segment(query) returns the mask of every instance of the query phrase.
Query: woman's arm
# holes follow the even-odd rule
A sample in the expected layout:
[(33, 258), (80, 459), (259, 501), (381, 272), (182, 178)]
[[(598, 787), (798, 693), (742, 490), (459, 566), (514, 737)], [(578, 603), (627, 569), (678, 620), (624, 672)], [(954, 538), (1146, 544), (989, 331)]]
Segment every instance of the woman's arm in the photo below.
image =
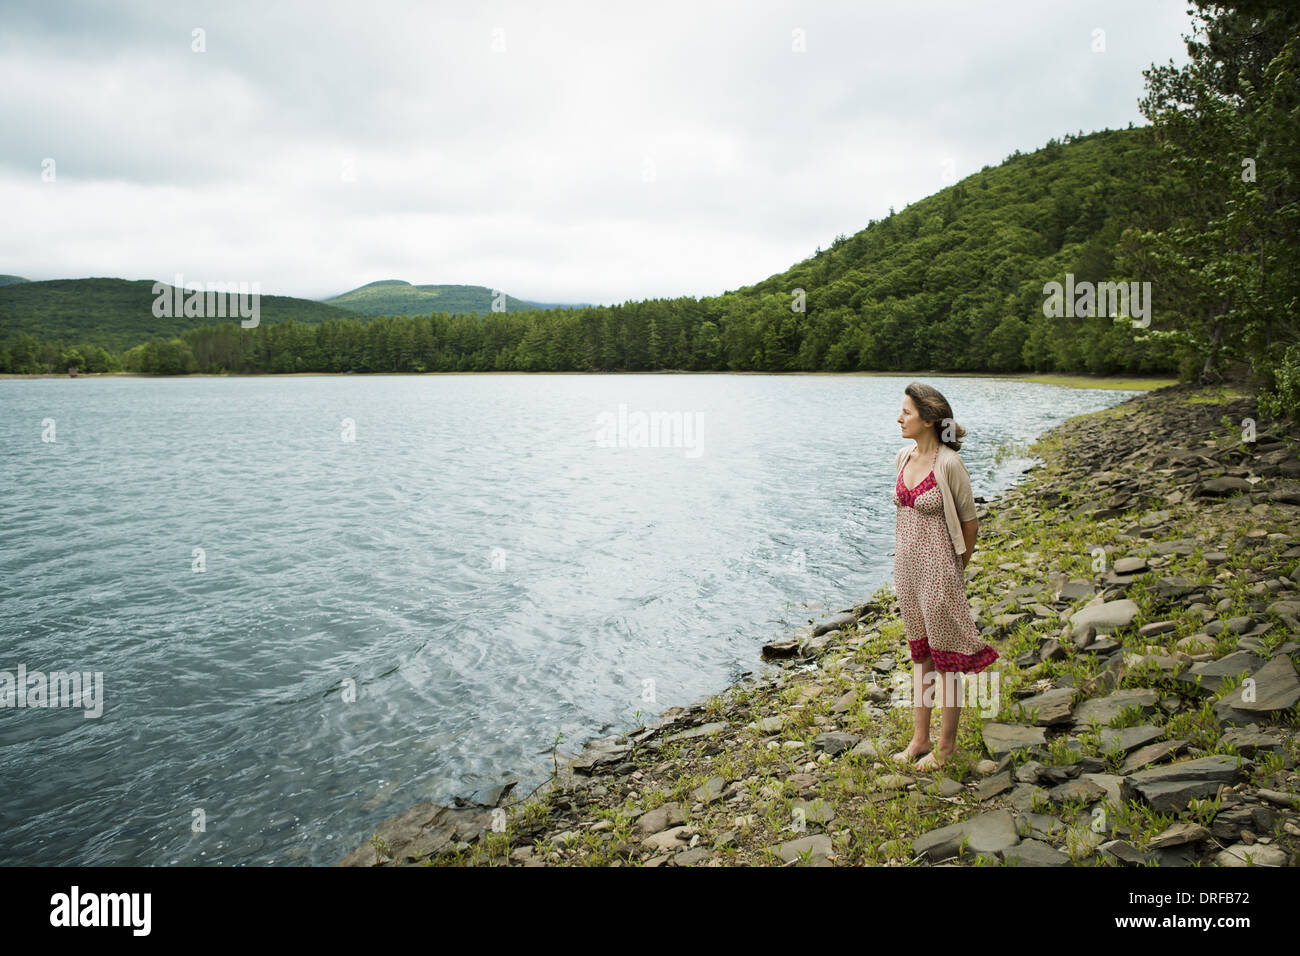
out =
[(975, 547), (975, 542), (979, 523), (977, 518), (967, 521), (961, 522), (961, 526), (965, 545), (965, 551), (962, 556), (962, 568), (964, 570), (973, 554)]
[(955, 464), (947, 470), (947, 478), (953, 494), (954, 503), (964, 539), (965, 550), (961, 556), (963, 571), (973, 554), (979, 524), (968, 472), (959, 456), (952, 456)]

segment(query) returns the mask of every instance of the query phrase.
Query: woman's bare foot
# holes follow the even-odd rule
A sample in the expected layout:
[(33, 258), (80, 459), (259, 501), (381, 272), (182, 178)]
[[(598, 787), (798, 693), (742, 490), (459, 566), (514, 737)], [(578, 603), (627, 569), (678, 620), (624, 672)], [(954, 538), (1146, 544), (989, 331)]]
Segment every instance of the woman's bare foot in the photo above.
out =
[(952, 751), (944, 751), (941, 749), (928, 752), (916, 763), (916, 769), (920, 771), (930, 771), (942, 768), (945, 764), (948, 758), (952, 756)]
[(930, 748), (927, 740), (925, 748), (923, 749), (918, 748), (915, 740), (912, 740), (905, 750), (898, 752), (893, 755), (893, 759), (896, 763), (903, 764), (910, 763), (919, 756), (930, 754)]

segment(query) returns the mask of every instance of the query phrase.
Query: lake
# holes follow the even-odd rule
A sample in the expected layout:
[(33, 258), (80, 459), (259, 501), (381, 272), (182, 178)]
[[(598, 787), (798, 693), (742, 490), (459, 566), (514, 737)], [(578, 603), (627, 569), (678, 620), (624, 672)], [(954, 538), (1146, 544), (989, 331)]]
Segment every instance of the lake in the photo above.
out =
[[(896, 422), (909, 375), (472, 375), (0, 380), (0, 671), (54, 687), (53, 671), (85, 673), (85, 693), (0, 709), (0, 862), (10, 865), (331, 865), (372, 834), (375, 823), (423, 799), (446, 803), (516, 778), (520, 797), (548, 776), (558, 734), (560, 752), (715, 692), (759, 664), (759, 646), (814, 618), (861, 601), (892, 579), (894, 452), (905, 445)], [(943, 391), (968, 434), (962, 452), (976, 496), (990, 496), (1023, 477), (1025, 443), (1070, 416), (1111, 406), (1136, 393), (1074, 389), (992, 378), (920, 376)], [(92, 673), (102, 680), (96, 716), (88, 704)], [(675, 431), (645, 430), (676, 415)], [(1021, 451), (994, 463), (998, 447)]]

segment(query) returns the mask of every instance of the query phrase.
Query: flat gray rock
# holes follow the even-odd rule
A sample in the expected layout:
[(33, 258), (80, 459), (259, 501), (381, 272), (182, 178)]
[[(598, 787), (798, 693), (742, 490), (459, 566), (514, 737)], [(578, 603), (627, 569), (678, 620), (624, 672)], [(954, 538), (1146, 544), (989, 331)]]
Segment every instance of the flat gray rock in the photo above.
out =
[(641, 835), (648, 836), (683, 823), (685, 819), (683, 809), (679, 803), (666, 803), (643, 814), (637, 820), (637, 826)]
[(1223, 742), (1234, 746), (1243, 755), (1253, 757), (1260, 749), (1271, 750), (1282, 746), (1284, 741), (1282, 737), (1260, 731), (1253, 726), (1243, 728), (1232, 727), (1223, 734)]
[(1018, 831), (1021, 835), (1022, 839), (1035, 838), (1045, 842), (1054, 839), (1058, 839), (1065, 833), (1065, 826), (1059, 818), (1051, 814), (1032, 812), (1027, 812), (1020, 814), (1017, 820)]
[(1300, 798), (1296, 794), (1268, 789), (1261, 789), (1256, 792), (1256, 796), (1265, 801), (1281, 807), (1293, 809), (1300, 809)]
[(813, 865), (826, 865), (832, 850), (831, 838), (824, 834), (817, 834), (785, 842), (775, 847), (774, 851), (781, 860), (788, 863), (799, 859), (800, 855), (811, 851)]
[(1194, 589), (1196, 585), (1192, 580), (1181, 576), (1163, 576), (1157, 581), (1155, 591), (1161, 597), (1167, 599), (1181, 597)]
[(1153, 858), (1155, 854), (1144, 854), (1131, 844), (1123, 840), (1114, 840), (1103, 844), (1098, 848), (1101, 852), (1123, 864), (1132, 866), (1149, 864)]
[(1148, 550), (1158, 555), (1169, 554), (1176, 554), (1188, 556), (1194, 553), (1199, 544), (1195, 538), (1183, 538), (1153, 543)]
[(1084, 773), (1080, 779), (1089, 781), (1101, 788), (1105, 795), (1106, 800), (1114, 807), (1118, 808), (1124, 805), (1133, 798), (1134, 792), (1131, 784), (1127, 777), (1121, 775), (1101, 773)]
[(1129, 776), (1134, 785), (1149, 782), (1160, 782), (1172, 780), (1197, 780), (1230, 783), (1236, 778), (1240, 771), (1238, 767), (1239, 758), (1220, 754), (1208, 756), (1161, 766), (1140, 771)]
[(1131, 624), (1140, 611), (1135, 601), (1128, 599), (1120, 599), (1082, 608), (1069, 618), (1072, 631), (1072, 638), (1081, 637), (1089, 626), (1093, 626), (1098, 634), (1108, 633)]
[(1079, 579), (1068, 581), (1060, 587), (1058, 599), (1069, 602), (1084, 599), (1090, 599), (1096, 594), (1094, 585), (1086, 580)]
[(835, 756), (844, 751), (852, 748), (860, 742), (863, 738), (859, 735), (844, 732), (835, 731), (818, 734), (813, 741), (814, 749), (824, 751), (830, 755)]
[(1154, 725), (1146, 724), (1137, 726), (1117, 729), (1103, 728), (1099, 734), (1100, 750), (1103, 755), (1111, 750), (1121, 750), (1126, 754), (1163, 736), (1166, 730)]
[(1212, 636), (1225, 631), (1229, 633), (1241, 635), (1251, 631), (1254, 626), (1254, 618), (1250, 616), (1239, 616), (1225, 620), (1213, 621), (1206, 625), (1205, 632)]
[(1004, 851), (1001, 856), (1010, 866), (1071, 866), (1072, 862), (1069, 856), (1047, 843), (1030, 838)]
[(1089, 805), (1107, 796), (1105, 789), (1093, 781), (1080, 778), (1059, 784), (1048, 790), (1048, 799), (1054, 804), (1059, 805), (1082, 800), (1085, 805)]
[(813, 630), (812, 637), (819, 637), (831, 631), (853, 626), (858, 619), (852, 612), (837, 615), (819, 623)]
[(641, 841), (643, 846), (659, 852), (676, 850), (681, 848), (690, 838), (693, 832), (688, 826), (677, 826), (646, 837)]
[(1233, 706), (1237, 699), (1237, 693), (1230, 693), (1213, 703), (1214, 716), (1220, 723), (1242, 727), (1257, 723), (1260, 719), (1260, 715), (1255, 712), (1237, 708)]
[(1258, 656), (1247, 651), (1239, 650), (1216, 660), (1194, 664), (1177, 677), (1178, 681), (1196, 686), (1199, 677), (1199, 687), (1202, 693), (1209, 694), (1217, 693), (1226, 678), (1236, 678), (1243, 673), (1250, 675), (1264, 663)]
[(1223, 867), (1269, 866), (1281, 867), (1288, 865), (1288, 854), (1276, 845), (1250, 844), (1239, 843), (1228, 847), (1218, 853), (1215, 858), (1216, 864)]
[(831, 713), (836, 714), (841, 714), (849, 712), (852, 708), (856, 695), (855, 691), (849, 691), (844, 694), (834, 702), (831, 708)]
[(1016, 705), (1022, 711), (1016, 715), (1023, 718), (1036, 711), (1037, 715), (1031, 722), (1036, 726), (1051, 726), (1071, 722), (1071, 711), (1076, 689), (1068, 687), (1053, 689), (1021, 701)]
[(715, 776), (710, 778), (703, 784), (692, 791), (692, 796), (707, 805), (720, 799), (728, 781), (723, 776)]
[(776, 641), (763, 645), (760, 655), (765, 659), (776, 659), (794, 657), (799, 651), (800, 642), (794, 638), (788, 640)]
[(812, 824), (823, 825), (832, 821), (835, 817), (834, 810), (830, 804), (819, 798), (811, 801), (799, 799), (793, 802), (791, 806), (792, 813), (802, 811), (804, 822)]
[(1233, 783), (1240, 773), (1237, 767), (1237, 758), (1224, 755), (1213, 755), (1206, 757), (1152, 768), (1131, 774), (1129, 779), (1138, 794), (1157, 812), (1176, 812), (1186, 809), (1192, 799), (1206, 799), (1214, 796), (1221, 785)]
[(1121, 766), (1120, 773), (1126, 775), (1131, 774), (1149, 765), (1158, 763), (1182, 750), (1188, 742), (1188, 738), (1180, 738), (1163, 741), (1158, 741), (1140, 748), (1129, 755)]
[(1086, 730), (1095, 718), (1103, 727), (1119, 716), (1126, 707), (1137, 706), (1144, 714), (1153, 712), (1160, 696), (1156, 691), (1144, 688), (1127, 688), (1115, 691), (1104, 697), (1087, 699), (1077, 705), (1073, 714), (1073, 727)]
[(702, 846), (699, 846), (682, 851), (671, 859), (674, 866), (694, 866), (706, 862), (713, 857), (712, 851)]
[(994, 722), (983, 724), (981, 732), (985, 746), (996, 760), (1005, 754), (1020, 750), (1045, 746), (1046, 741), (1044, 728), (1020, 724)]
[(864, 738), (851, 748), (850, 755), (863, 758), (869, 760), (873, 760), (877, 759), (878, 755), (877, 749), (874, 743), (869, 739)]
[(724, 721), (708, 723), (684, 730), (665, 738), (663, 742), (668, 742), (692, 739), (717, 733), (728, 728), (730, 725)]
[(1020, 840), (1012, 814), (1004, 808), (980, 814), (968, 820), (930, 831), (913, 841), (913, 855), (925, 855), (932, 863), (957, 855), (963, 841), (969, 839), (967, 852), (994, 857), (1019, 844)]
[(1198, 486), (1194, 493), (1195, 496), (1212, 497), (1228, 497), (1238, 492), (1249, 494), (1253, 487), (1250, 482), (1242, 478), (1227, 476), (1222, 476), (1207, 480)]
[(760, 719), (754, 722), (753, 728), (761, 733), (770, 734), (779, 733), (783, 728), (785, 724), (785, 718), (780, 716), (768, 716)]
[(1203, 842), (1211, 837), (1210, 831), (1204, 827), (1197, 824), (1184, 822), (1173, 825), (1150, 839), (1147, 846), (1151, 849), (1160, 849)]
[(1300, 679), (1292, 662), (1288, 656), (1282, 655), (1271, 659), (1249, 676), (1254, 683), (1252, 695), (1244, 685), (1227, 696), (1234, 699), (1231, 705), (1234, 709), (1261, 714), (1290, 708), (1300, 701)]
[(977, 787), (977, 797), (981, 802), (986, 801), (999, 794), (1012, 788), (1011, 774), (1009, 770), (994, 775), (980, 782)]

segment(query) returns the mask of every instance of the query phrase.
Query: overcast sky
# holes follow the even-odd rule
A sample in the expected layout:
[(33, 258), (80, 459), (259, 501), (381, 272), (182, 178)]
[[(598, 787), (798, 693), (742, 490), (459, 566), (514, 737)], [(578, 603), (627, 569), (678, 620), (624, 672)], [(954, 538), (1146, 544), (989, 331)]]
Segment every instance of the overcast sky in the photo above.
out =
[(611, 303), (659, 297), (716, 295), (780, 272), (834, 240), (1019, 150), (1028, 152), (1066, 133), (1146, 124), (1137, 107), (1148, 64), (1187, 61), (1182, 35), (1191, 29), (1183, 0), (844, 2), (463, 2), (82, 2), (1, 0), (0, 16), (0, 272), (38, 279), (93, 276), (259, 282), (262, 293), (324, 298), (378, 279), (483, 285), (537, 301)]

